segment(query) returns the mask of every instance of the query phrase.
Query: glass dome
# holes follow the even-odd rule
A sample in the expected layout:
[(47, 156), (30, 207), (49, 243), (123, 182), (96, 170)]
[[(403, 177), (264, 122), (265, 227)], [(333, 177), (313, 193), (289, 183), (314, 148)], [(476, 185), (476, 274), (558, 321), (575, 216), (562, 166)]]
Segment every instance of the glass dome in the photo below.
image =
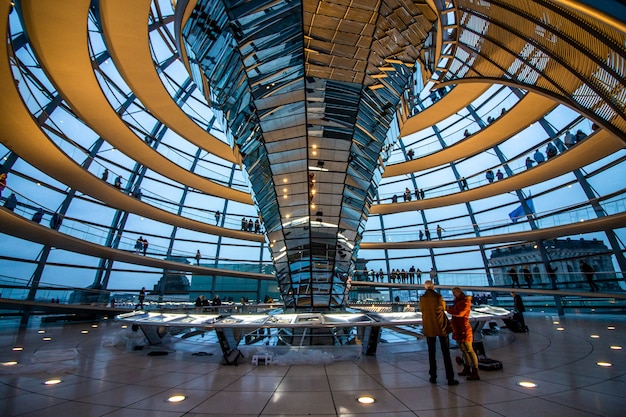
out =
[[(624, 35), (623, 22), (583, 5), (574, 10), (552, 1), (420, 1), (399, 6), (295, 1), (251, 1), (242, 6), (220, 1), (147, 1), (91, 3), (83, 0), (70, 3), (5, 5), (2, 81), (2, 173), (6, 174), (2, 198), (2, 298), (86, 302), (92, 289), (98, 302), (146, 287), (155, 299), (193, 300), (199, 292), (234, 299), (276, 297), (295, 309), (333, 309), (361, 299), (412, 300), (412, 290), (398, 290), (398, 284), (417, 285), (415, 269), (441, 284), (482, 288), (511, 286), (508, 269), (531, 265), (533, 289), (588, 291), (578, 261), (591, 261), (602, 292), (623, 292), (625, 203)], [(547, 272), (557, 266), (556, 281)]]

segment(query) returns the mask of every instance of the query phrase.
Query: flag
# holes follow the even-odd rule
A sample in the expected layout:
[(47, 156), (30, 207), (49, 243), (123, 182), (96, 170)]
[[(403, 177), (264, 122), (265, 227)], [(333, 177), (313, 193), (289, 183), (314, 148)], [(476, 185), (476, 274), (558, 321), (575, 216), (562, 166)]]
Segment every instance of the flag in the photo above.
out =
[[(509, 213), (509, 216), (512, 222), (515, 223), (520, 219), (526, 216), (522, 203), (515, 209)], [(534, 205), (532, 198), (532, 197), (529, 196), (529, 198), (525, 200), (525, 201), (528, 206), (530, 210), (530, 214), (535, 214), (535, 210)]]

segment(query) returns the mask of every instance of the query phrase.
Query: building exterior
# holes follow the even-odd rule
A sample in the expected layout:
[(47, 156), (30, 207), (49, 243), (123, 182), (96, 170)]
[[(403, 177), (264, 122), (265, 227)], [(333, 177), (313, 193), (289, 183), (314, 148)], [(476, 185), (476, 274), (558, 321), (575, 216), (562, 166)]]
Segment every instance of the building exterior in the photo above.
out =
[[(595, 269), (595, 280), (603, 291), (620, 291), (620, 286), (617, 280), (617, 275), (612, 264), (610, 251), (603, 242), (595, 240), (556, 239), (543, 241), (549, 260), (549, 266), (555, 270), (556, 282), (556, 288), (563, 289), (576, 289), (587, 290), (589, 287), (580, 269), (579, 261), (584, 260)], [(512, 285), (509, 273), (510, 268), (515, 268), (521, 285), (525, 288), (526, 284), (519, 270), (527, 264), (532, 274), (532, 288), (553, 289), (553, 284), (536, 244), (524, 244), (493, 250), (489, 260), (494, 278), (494, 285), (504, 287)]]

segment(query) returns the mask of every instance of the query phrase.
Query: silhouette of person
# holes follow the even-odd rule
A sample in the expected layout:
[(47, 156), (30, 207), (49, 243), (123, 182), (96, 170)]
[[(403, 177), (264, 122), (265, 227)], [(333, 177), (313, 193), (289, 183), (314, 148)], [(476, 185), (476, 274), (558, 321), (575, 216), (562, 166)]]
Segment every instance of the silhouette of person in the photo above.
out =
[(13, 212), (17, 205), (17, 198), (15, 194), (16, 193), (11, 193), (7, 199), (5, 200), (4, 207)]
[(139, 308), (143, 309), (144, 307), (144, 303), (146, 292), (145, 287), (142, 287), (142, 288), (139, 293), (138, 299), (138, 303), (135, 307), (136, 309)]
[(198, 249), (195, 256), (196, 262), (196, 263), (198, 266), (201, 258), (201, 254), (199, 250)]
[(522, 275), (529, 289), (530, 289), (532, 284), (533, 280), (532, 274), (528, 266), (529, 265), (524, 265), (522, 269), (521, 270)]
[(594, 281), (595, 269), (584, 260), (579, 260), (579, 266), (581, 271), (585, 277), (590, 287), (590, 292), (598, 292), (600, 289), (598, 285)]
[(218, 225), (220, 220), (221, 214), (219, 210), (218, 209), (215, 213), (215, 224)]
[(520, 322), (522, 330), (526, 332), (529, 330), (525, 323), (525, 319), (523, 313), (526, 311), (521, 295), (514, 292), (510, 293), (513, 298), (514, 309)]
[(42, 208), (38, 208), (38, 210), (34, 213), (32, 217), (32, 221), (37, 222), (35, 223), (40, 223), (43, 217), (44, 213), (43, 209)]
[(557, 278), (556, 271), (558, 270), (558, 266), (553, 267), (550, 263), (546, 266), (546, 270), (548, 274), (548, 276), (552, 284), (552, 288), (555, 289), (557, 288)]
[(522, 288), (521, 287), (516, 269), (513, 267), (511, 267), (508, 272), (509, 275), (511, 279), (511, 286), (513, 289), (516, 285), (518, 288)]
[(106, 167), (102, 174), (101, 179), (106, 182), (108, 179), (109, 172), (107, 168)]

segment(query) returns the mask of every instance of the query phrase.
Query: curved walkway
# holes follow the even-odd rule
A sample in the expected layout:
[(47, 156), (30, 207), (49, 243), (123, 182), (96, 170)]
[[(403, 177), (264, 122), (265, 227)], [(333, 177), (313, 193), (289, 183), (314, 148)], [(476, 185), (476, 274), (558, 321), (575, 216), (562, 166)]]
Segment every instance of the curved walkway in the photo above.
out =
[(439, 122), (449, 117), (461, 109), (466, 107), (492, 87), (492, 84), (482, 83), (467, 83), (456, 86), (442, 98), (438, 101), (409, 119), (400, 127), (400, 136), (403, 137), (418, 132)]
[[(612, 215), (594, 219), (583, 222), (525, 231), (469, 238), (450, 239), (423, 241), (418, 240), (399, 242), (362, 242), (359, 248), (363, 250), (374, 249), (406, 249), (431, 248), (460, 247), (501, 243), (510, 243), (523, 242), (552, 239), (563, 236), (569, 236), (600, 231), (618, 229), (626, 226), (626, 213)], [(393, 236), (391, 233), (387, 236)]]
[(389, 165), (384, 169), (383, 177), (390, 177), (407, 174), (432, 168), (470, 157), (489, 149), (501, 143), (504, 139), (509, 138), (520, 132), (552, 110), (558, 104), (551, 98), (533, 93), (529, 93), (506, 113), (484, 128), (472, 135), (439, 151), (408, 161)]
[[(194, 273), (202, 275), (227, 275), (231, 277), (250, 278), (262, 280), (275, 280), (275, 275), (229, 270), (199, 266), (170, 261), (120, 250), (93, 243), (59, 232), (17, 215), (1, 206), (0, 211), (0, 228), (4, 233), (15, 237), (60, 249), (104, 259), (108, 259), (141, 266)], [(194, 255), (190, 255), (190, 261)]]
[(176, 104), (164, 86), (155, 68), (150, 51), (149, 33), (146, 29), (146, 22), (149, 16), (151, 0), (108, 0), (99, 2), (100, 14), (103, 24), (103, 30), (108, 49), (118, 70), (132, 91), (153, 115), (178, 134), (195, 145), (217, 156), (230, 162), (241, 163), (239, 156), (229, 145), (223, 142), (201, 128)]
[(89, 0), (53, 2), (23, 2), (21, 6), (23, 10), (25, 26), (32, 46), (42, 66), (63, 97), (81, 119), (108, 142), (131, 158), (166, 177), (214, 196), (227, 198), (234, 201), (251, 204), (252, 200), (249, 194), (214, 182), (191, 172), (174, 163), (150, 147), (131, 130), (114, 110), (105, 96), (95, 75), (89, 53), (88, 40), (88, 24)]
[[(2, 143), (30, 164), (52, 178), (54, 178), (70, 187), (105, 203), (111, 207), (175, 226), (205, 233), (250, 241), (264, 242), (264, 235), (223, 228), (182, 217), (147, 204), (122, 192), (86, 171), (57, 147), (41, 130), (24, 104), (16, 88), (7, 58), (0, 66), (0, 89), (3, 95), (0, 105), (0, 123), (4, 132), (0, 137)], [(0, 45), (0, 56), (7, 57), (7, 44)], [(0, 30), (6, 33), (6, 19), (2, 19)]]
[(501, 180), (478, 187), (448, 195), (405, 202), (386, 204), (377, 204), (371, 206), (370, 214), (385, 214), (427, 209), (464, 203), (503, 194), (531, 186), (557, 177), (594, 162), (624, 148), (624, 142), (604, 129), (601, 129), (588, 137), (585, 141), (549, 160), (532, 168)]

